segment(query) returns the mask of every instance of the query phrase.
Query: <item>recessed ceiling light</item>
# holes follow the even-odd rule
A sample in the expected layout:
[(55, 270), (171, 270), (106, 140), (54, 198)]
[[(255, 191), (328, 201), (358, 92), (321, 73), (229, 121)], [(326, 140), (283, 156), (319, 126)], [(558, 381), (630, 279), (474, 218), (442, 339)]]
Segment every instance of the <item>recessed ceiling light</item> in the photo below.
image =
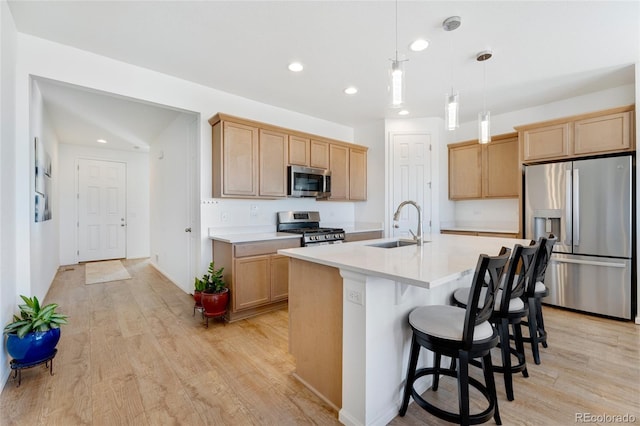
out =
[(304, 67), (303, 66), (301, 63), (297, 62), (293, 62), (289, 64), (288, 69), (293, 72), (298, 72), (302, 71)]
[(97, 139), (98, 144), (99, 143), (105, 144), (108, 142), (104, 139)]
[(345, 88), (344, 91), (345, 94), (352, 95), (356, 94), (358, 91), (358, 89), (356, 87), (352, 86)]
[(422, 51), (428, 48), (429, 44), (429, 41), (424, 39), (418, 39), (414, 41), (409, 46), (411, 50), (417, 52)]
[(407, 110), (402, 110), (398, 112), (398, 115), (405, 116), (403, 115), (408, 115), (409, 113), (409, 111)]

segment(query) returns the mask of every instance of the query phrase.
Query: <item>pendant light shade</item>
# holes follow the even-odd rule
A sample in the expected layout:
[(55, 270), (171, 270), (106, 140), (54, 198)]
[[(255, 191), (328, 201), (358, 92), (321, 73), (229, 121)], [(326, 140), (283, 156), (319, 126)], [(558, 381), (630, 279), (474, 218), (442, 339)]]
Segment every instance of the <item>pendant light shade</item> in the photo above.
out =
[(453, 92), (445, 95), (445, 121), (447, 130), (454, 130), (459, 127), (459, 96), (458, 92)]
[(477, 61), (483, 62), (483, 111), (478, 116), (478, 139), (479, 143), (484, 144), (491, 142), (490, 121), (490, 112), (486, 108), (486, 61), (492, 57), (492, 51), (484, 51), (477, 54)]
[(403, 66), (402, 61), (397, 60), (392, 60), (392, 64), (390, 76), (391, 81), (390, 85), (391, 89), (391, 106), (394, 108), (399, 108), (403, 106), (405, 97), (404, 94), (404, 85), (405, 79)]
[[(453, 65), (451, 65), (451, 83), (452, 85), (451, 92), (445, 95), (445, 125), (448, 131), (453, 131), (459, 127), (459, 95), (457, 91), (454, 92), (453, 85)], [(442, 26), (444, 31), (449, 32), (453, 31), (460, 27), (461, 23), (461, 16), (451, 16), (443, 21)], [(450, 51), (454, 53), (453, 40), (451, 37), (451, 44)]]
[(490, 121), (490, 111), (484, 111), (478, 114), (478, 125), (479, 143), (484, 144), (491, 142)]

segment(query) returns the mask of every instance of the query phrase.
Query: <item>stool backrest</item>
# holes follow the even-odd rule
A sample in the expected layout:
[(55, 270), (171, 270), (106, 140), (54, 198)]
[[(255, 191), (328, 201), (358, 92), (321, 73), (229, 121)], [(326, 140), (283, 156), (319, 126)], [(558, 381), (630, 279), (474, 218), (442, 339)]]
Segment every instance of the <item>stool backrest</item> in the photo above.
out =
[[(476, 325), (489, 320), (492, 314), (495, 297), (500, 285), (501, 276), (503, 275), (503, 271), (509, 259), (509, 253), (492, 257), (485, 254), (480, 254), (473, 278), (466, 310), (464, 327), (463, 332), (463, 339), (465, 347), (470, 348), (473, 341), (473, 333)], [(478, 307), (481, 294), (484, 294), (484, 302), (481, 308)], [(487, 290), (482, 292), (483, 286)]]
[(544, 245), (544, 249), (540, 255), (541, 258), (539, 262), (540, 263), (539, 268), (536, 273), (536, 282), (544, 282), (545, 278), (546, 271), (552, 252), (554, 244), (557, 242), (557, 238), (551, 233), (547, 238), (541, 237), (538, 244)]
[(535, 284), (536, 260), (540, 245), (536, 244), (528, 246), (524, 246), (516, 244), (513, 250), (503, 285), (499, 312), (502, 315), (506, 315), (509, 311), (510, 299), (523, 296), (526, 290), (530, 287), (529, 283)]

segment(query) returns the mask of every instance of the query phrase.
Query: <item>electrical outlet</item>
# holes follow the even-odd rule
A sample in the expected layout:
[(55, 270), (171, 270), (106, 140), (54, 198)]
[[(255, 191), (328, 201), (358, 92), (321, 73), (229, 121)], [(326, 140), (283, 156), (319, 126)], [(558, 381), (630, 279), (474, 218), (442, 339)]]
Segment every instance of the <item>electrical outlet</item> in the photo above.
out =
[(255, 204), (251, 204), (250, 209), (250, 216), (253, 217), (257, 217), (258, 215), (258, 206)]
[(228, 213), (226, 212), (222, 212), (220, 218), (221, 218), (221, 222), (227, 222), (228, 220)]
[(347, 291), (347, 299), (351, 302), (359, 305), (363, 305), (363, 296), (361, 291), (349, 289)]

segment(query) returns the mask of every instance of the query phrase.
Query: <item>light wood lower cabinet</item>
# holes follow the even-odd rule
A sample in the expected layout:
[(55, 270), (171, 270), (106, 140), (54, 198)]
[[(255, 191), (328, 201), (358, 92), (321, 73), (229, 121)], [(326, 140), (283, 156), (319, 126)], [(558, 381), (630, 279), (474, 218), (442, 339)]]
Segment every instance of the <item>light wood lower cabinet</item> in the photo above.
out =
[(231, 292), (230, 303), (226, 319), (231, 322), (287, 306), (289, 276), (288, 275), (288, 258), (277, 254), (277, 249), (300, 247), (300, 239), (290, 239), (232, 244), (213, 240), (213, 258), (216, 268), (224, 267), (224, 279)]

